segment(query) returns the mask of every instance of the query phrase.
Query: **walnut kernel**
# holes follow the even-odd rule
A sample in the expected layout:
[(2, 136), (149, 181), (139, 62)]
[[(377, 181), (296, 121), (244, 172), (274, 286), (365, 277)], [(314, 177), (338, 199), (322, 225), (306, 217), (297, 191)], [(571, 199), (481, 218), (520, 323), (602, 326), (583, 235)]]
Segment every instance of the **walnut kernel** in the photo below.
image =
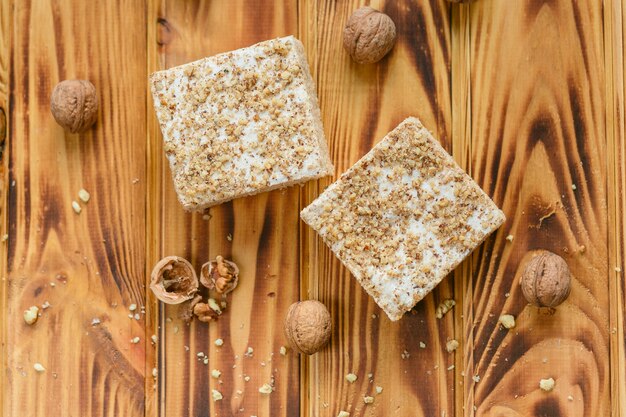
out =
[(393, 48), (396, 38), (396, 29), (393, 20), (387, 15), (370, 7), (362, 7), (355, 11), (348, 20), (344, 29), (343, 36), (343, 45), (350, 55), (357, 63), (364, 64), (375, 63), (381, 59)]
[(521, 276), (520, 282), (523, 293), (528, 302), (539, 307), (555, 307), (562, 303), (570, 295), (571, 275), (568, 266), (564, 259), (554, 253), (544, 250), (542, 250), (529, 262)]
[(98, 98), (96, 90), (93, 84), (87, 80), (65, 80), (56, 85), (52, 93), (51, 100), (51, 111), (53, 116), (59, 125), (73, 133), (80, 133), (85, 131), (91, 127), (95, 122), (97, 118), (98, 106)]
[(191, 264), (183, 258), (176, 256), (169, 256), (164, 258), (156, 264), (152, 271), (150, 288), (158, 299), (167, 304), (179, 304), (184, 302), (193, 298), (198, 289), (198, 278)]

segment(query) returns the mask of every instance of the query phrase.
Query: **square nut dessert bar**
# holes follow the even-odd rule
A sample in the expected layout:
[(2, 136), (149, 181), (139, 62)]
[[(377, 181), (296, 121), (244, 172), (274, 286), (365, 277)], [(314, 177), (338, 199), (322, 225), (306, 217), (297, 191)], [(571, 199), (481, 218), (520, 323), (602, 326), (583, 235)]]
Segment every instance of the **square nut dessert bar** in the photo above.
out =
[(302, 211), (301, 218), (321, 235), (323, 240), (350, 271), (367, 292), (393, 321), (397, 320), (423, 298), (474, 249), (506, 220), (504, 214), (480, 188), (458, 165), (416, 118), (408, 118), (387, 135), (383, 140), (331, 185), (311, 204)]
[(322, 126), (317, 98), (302, 44), (292, 36), (262, 42), (249, 47), (218, 55), (152, 74), (150, 80), (154, 104), (163, 136), (164, 150), (169, 161), (177, 196), (186, 210), (200, 210), (232, 199), (287, 186), (333, 174), (334, 169), (330, 160)]

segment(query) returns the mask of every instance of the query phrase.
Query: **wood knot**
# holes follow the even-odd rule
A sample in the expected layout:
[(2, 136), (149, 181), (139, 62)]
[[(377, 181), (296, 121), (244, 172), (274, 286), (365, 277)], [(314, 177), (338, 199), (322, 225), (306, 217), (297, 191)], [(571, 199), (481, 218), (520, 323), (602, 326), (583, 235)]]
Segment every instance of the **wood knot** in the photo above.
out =
[(157, 18), (157, 44), (160, 46), (164, 46), (168, 44), (172, 41), (174, 35), (171, 27), (168, 21), (164, 18)]

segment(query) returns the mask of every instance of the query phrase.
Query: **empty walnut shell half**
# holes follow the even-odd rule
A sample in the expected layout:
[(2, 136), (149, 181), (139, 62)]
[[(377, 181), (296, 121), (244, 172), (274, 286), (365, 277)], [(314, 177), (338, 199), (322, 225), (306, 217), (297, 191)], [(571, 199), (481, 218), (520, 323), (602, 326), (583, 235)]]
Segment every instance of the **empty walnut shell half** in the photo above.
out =
[(168, 304), (179, 304), (184, 302), (193, 298), (197, 291), (199, 285), (197, 275), (192, 266), (186, 259), (176, 256), (169, 256), (164, 258), (156, 264), (152, 271), (150, 287), (157, 298), (161, 301)]
[(215, 290), (217, 293), (225, 295), (232, 291), (238, 285), (239, 268), (233, 261), (226, 260), (221, 256), (217, 256), (215, 260), (207, 262), (202, 266), (200, 276), (200, 282), (206, 287), (211, 290)]
[(285, 336), (293, 349), (304, 354), (310, 355), (319, 351), (329, 342), (332, 329), (332, 323), (330, 315), (325, 305), (315, 299), (293, 303), (288, 309), (284, 325)]

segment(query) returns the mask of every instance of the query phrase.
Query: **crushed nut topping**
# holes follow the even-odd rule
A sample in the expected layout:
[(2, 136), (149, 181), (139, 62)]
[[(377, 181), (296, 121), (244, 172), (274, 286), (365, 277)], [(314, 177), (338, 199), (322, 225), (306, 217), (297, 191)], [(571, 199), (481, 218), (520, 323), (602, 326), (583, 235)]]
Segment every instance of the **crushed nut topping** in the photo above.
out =
[(187, 210), (200, 210), (240, 196), (252, 194), (332, 174), (334, 169), (329, 159), (314, 85), (308, 67), (302, 44), (292, 36), (264, 42), (245, 48), (225, 53), (152, 74), (151, 85), (154, 105), (163, 135), (165, 153), (169, 160), (175, 188), (181, 203)]

